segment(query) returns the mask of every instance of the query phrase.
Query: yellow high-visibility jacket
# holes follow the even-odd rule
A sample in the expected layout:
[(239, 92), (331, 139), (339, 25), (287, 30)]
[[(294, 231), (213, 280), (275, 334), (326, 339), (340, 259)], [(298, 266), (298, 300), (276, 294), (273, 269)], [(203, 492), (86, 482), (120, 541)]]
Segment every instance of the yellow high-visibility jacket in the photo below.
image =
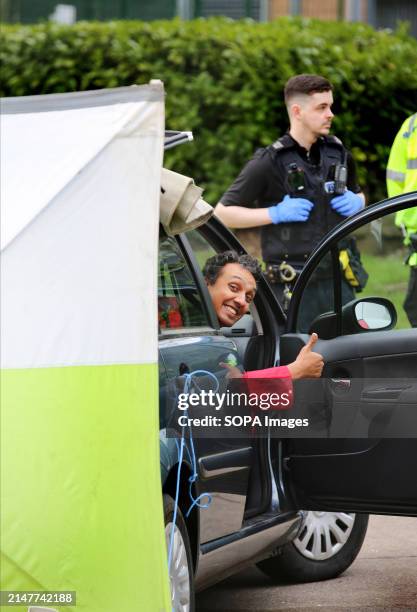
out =
[[(417, 190), (417, 112), (404, 122), (397, 134), (391, 149), (386, 174), (388, 196), (390, 197)], [(409, 246), (410, 242), (409, 235), (417, 232), (417, 206), (397, 213), (395, 220), (396, 225), (402, 228), (405, 234), (405, 238), (404, 243)], [(417, 253), (415, 252), (410, 257), (408, 261), (410, 266), (417, 266)]]

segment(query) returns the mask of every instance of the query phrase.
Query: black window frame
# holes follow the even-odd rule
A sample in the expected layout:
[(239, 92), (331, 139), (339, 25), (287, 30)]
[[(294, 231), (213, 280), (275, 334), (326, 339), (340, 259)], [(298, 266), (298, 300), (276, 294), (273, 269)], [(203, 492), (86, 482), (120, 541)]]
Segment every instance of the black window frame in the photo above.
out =
[(366, 224), (389, 215), (416, 205), (417, 191), (394, 197), (366, 207), (358, 213), (347, 219), (326, 234), (308, 259), (301, 274), (298, 278), (294, 287), (287, 319), (286, 329), (285, 333), (299, 333), (297, 329), (299, 309), (303, 296), (304, 290), (319, 263), (326, 254), (330, 253), (333, 261), (334, 303), (334, 310), (336, 317), (337, 333), (335, 337), (343, 336), (342, 327), (342, 314), (341, 285), (342, 272), (340, 268), (338, 243)]

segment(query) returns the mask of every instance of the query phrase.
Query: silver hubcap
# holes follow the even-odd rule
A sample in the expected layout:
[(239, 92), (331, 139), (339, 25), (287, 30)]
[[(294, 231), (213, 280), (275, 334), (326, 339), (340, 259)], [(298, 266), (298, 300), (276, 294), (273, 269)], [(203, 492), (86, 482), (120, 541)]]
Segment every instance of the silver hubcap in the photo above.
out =
[[(171, 594), (172, 612), (189, 612), (190, 608), (190, 583), (186, 549), (184, 541), (180, 531), (175, 524), (174, 531), (174, 536), (173, 547), (170, 571), (169, 573)], [(171, 522), (166, 525), (165, 531), (167, 551), (169, 551), (170, 540), (173, 523)]]
[(335, 555), (342, 548), (349, 538), (355, 521), (355, 514), (342, 512), (338, 513), (309, 511), (305, 515), (303, 526), (298, 536), (293, 543), (301, 554), (305, 557), (312, 560), (323, 560), (328, 559)]

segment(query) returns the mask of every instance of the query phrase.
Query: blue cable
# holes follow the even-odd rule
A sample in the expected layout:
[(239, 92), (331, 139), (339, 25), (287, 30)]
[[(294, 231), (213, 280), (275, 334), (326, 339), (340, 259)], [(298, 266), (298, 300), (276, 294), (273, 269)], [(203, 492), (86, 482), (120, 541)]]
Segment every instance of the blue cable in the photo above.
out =
[[(175, 526), (177, 517), (179, 492), (180, 486), (180, 476), (183, 458), (184, 448), (186, 449), (192, 468), (192, 474), (189, 478), (189, 496), (192, 502), (186, 514), (186, 519), (195, 505), (201, 508), (208, 508), (212, 501), (212, 496), (207, 493), (203, 493), (195, 499), (192, 493), (192, 488), (193, 484), (198, 478), (196, 459), (191, 424), (188, 425), (191, 452), (185, 441), (184, 435), (186, 426), (182, 426), (180, 443), (175, 439), (178, 455), (178, 467), (176, 485), (176, 490), (174, 504), (174, 509), (170, 539), (168, 558), (168, 571), (170, 572), (171, 567)], [(188, 393), (193, 377), (197, 375), (206, 375), (215, 380), (216, 386), (214, 393), (218, 391), (219, 385), (217, 378), (210, 372), (203, 370), (196, 370), (185, 375), (184, 393)], [(207, 501), (204, 505), (199, 501), (206, 496)], [(184, 413), (188, 418), (188, 408)]]
[[(189, 496), (192, 502), (186, 514), (187, 519), (189, 515), (194, 506), (196, 505), (200, 508), (208, 508), (212, 501), (212, 496), (208, 493), (204, 493), (200, 494), (197, 498), (194, 498), (192, 492), (192, 487), (193, 483), (197, 480), (198, 476), (195, 453), (194, 445), (192, 435), (192, 431), (191, 427), (189, 428), (190, 438), (191, 452), (193, 473), (189, 478)], [(200, 503), (200, 499), (205, 497), (207, 498), (207, 502), (204, 504)], [(186, 446), (188, 452), (188, 447)]]

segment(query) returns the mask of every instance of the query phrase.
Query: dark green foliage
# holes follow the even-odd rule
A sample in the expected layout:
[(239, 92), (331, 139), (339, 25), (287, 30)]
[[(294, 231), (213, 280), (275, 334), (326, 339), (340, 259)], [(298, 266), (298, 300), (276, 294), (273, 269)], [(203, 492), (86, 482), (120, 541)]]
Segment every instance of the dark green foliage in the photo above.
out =
[(221, 18), (195, 21), (80, 23), (73, 25), (2, 26), (0, 57), (1, 65), (0, 92), (4, 97), (123, 86), (158, 78), (164, 81), (167, 94), (166, 125), (171, 129), (193, 130), (196, 142), (167, 152), (165, 165), (194, 177), (199, 184), (206, 187), (206, 198), (214, 204), (254, 150), (271, 142), (287, 128), (287, 118), (282, 97), (283, 85), (290, 76), (303, 72), (315, 72), (329, 78), (335, 87), (335, 113), (334, 132), (351, 148), (358, 163), (360, 182), (368, 193), (371, 202), (385, 197), (385, 168), (391, 142), (405, 117), (417, 110), (417, 42), (401, 29), (395, 33), (385, 31), (377, 32), (366, 25), (285, 18), (264, 25), (248, 21), (235, 22)]

